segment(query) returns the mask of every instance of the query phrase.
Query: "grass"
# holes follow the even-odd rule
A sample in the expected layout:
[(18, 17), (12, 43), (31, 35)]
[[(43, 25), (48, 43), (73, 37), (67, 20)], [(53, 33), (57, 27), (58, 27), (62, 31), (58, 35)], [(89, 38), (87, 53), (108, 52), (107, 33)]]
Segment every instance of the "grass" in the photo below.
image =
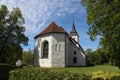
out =
[[(51, 70), (57, 72), (69, 71), (70, 72), (76, 72), (86, 74), (91, 74), (92, 72), (99, 71), (103, 71), (111, 73), (119, 73), (120, 75), (120, 69), (118, 67), (109, 65), (95, 65), (97, 66), (89, 67), (74, 67), (60, 68), (43, 68), (41, 69), (46, 69)], [(35, 66), (36, 69), (40, 69), (42, 68), (36, 67)]]
[[(91, 74), (92, 72), (99, 71), (104, 71), (110, 73), (116, 73), (120, 74), (120, 69), (118, 67), (109, 65), (107, 64), (103, 65), (98, 65), (91, 67), (73, 67), (59, 68), (44, 68), (29, 66), (25, 66), (22, 68), (26, 67), (26, 69), (32, 68), (33, 69), (37, 71), (39, 69), (45, 69), (57, 72), (65, 72), (66, 71), (71, 72), (75, 72), (85, 74)], [(18, 67), (14, 66), (2, 65), (4, 64), (1, 65), (0, 63), (0, 80), (8, 80), (9, 78), (9, 73), (12, 69), (12, 71), (15, 69), (21, 69)]]

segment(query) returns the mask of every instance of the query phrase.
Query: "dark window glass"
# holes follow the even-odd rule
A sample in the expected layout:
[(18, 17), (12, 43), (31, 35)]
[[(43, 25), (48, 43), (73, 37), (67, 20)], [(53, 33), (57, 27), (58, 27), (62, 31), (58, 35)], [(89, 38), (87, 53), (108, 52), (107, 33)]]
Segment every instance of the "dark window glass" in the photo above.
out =
[(49, 47), (47, 40), (45, 43), (44, 41), (43, 48), (43, 58), (48, 58), (48, 45)]
[(75, 56), (73, 59), (73, 63), (77, 63), (77, 58)]
[(74, 55), (76, 55), (76, 51), (74, 51)]

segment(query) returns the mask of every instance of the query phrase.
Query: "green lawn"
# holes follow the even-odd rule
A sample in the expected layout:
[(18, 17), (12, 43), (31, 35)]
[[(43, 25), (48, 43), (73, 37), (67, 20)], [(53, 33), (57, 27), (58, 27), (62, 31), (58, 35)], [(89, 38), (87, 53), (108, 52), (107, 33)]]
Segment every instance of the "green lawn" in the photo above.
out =
[(120, 73), (120, 69), (118, 67), (109, 65), (95, 65), (97, 66), (89, 67), (74, 67), (60, 68), (45, 68), (35, 67), (32, 68), (36, 69), (46, 69), (51, 70), (57, 72), (67, 71), (72, 72), (77, 72), (81, 73), (90, 74), (93, 72), (98, 71), (105, 71), (111, 73)]

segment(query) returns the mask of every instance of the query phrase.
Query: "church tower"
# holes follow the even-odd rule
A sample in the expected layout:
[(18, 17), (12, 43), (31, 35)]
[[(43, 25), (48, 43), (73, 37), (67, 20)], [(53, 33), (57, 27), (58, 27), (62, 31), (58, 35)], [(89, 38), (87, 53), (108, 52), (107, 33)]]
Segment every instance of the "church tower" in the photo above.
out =
[(70, 33), (70, 36), (74, 39), (75, 39), (76, 42), (79, 42), (79, 36), (75, 28), (74, 20), (73, 18), (72, 30)]

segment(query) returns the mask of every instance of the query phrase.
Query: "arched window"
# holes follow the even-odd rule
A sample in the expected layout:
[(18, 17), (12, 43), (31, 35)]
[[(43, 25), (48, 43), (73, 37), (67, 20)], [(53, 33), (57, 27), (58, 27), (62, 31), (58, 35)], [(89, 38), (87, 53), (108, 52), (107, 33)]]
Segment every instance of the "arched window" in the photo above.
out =
[(48, 56), (49, 46), (48, 41), (45, 41), (43, 44), (43, 53), (42, 58), (48, 58)]
[(77, 63), (77, 58), (75, 56), (73, 59), (73, 63)]

